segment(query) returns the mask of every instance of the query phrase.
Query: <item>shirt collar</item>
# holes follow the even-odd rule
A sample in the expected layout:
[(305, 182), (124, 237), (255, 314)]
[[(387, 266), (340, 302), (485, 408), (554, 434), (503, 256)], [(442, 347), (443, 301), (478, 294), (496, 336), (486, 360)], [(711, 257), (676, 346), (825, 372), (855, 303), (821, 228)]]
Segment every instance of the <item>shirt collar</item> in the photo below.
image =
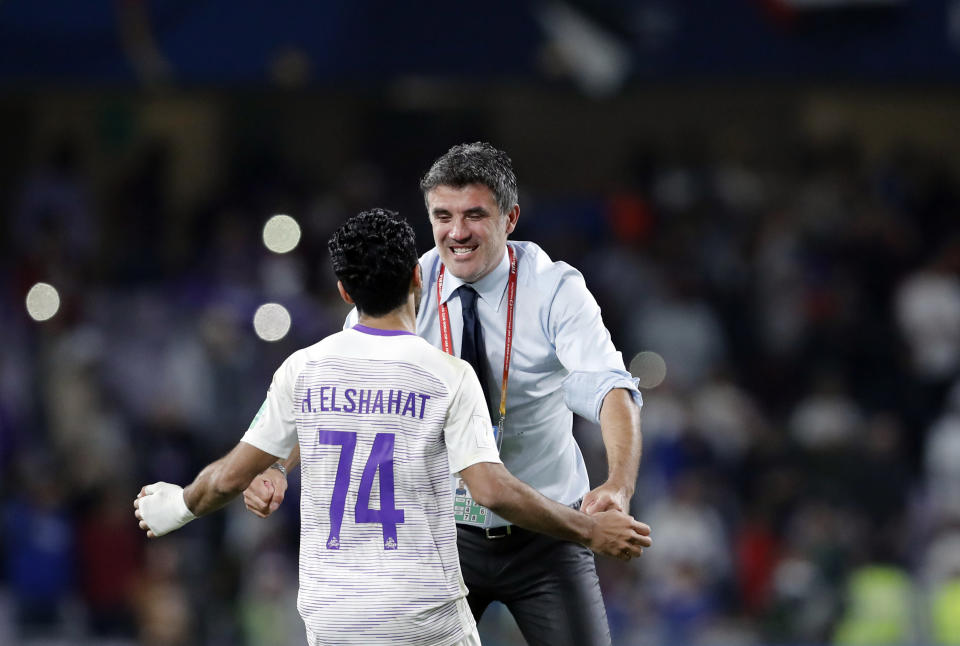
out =
[[(499, 311), (506, 289), (510, 272), (510, 266), (509, 255), (504, 247), (503, 256), (498, 264), (489, 274), (470, 284), (480, 297), (489, 305), (493, 307), (495, 311)], [(446, 303), (458, 288), (467, 283), (445, 270), (441, 303)]]
[(394, 336), (409, 335), (414, 336), (414, 333), (404, 330), (385, 329), (369, 327), (358, 323), (351, 328), (354, 330), (365, 334), (377, 336)]

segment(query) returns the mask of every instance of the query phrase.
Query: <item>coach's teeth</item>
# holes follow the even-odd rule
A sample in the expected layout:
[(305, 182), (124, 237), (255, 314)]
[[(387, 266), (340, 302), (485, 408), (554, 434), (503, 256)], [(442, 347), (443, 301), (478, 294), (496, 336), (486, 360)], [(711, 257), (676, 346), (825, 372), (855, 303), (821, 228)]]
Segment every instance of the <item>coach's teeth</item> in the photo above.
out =
[(452, 248), (453, 253), (459, 255), (465, 254), (470, 252), (473, 251), (473, 248)]

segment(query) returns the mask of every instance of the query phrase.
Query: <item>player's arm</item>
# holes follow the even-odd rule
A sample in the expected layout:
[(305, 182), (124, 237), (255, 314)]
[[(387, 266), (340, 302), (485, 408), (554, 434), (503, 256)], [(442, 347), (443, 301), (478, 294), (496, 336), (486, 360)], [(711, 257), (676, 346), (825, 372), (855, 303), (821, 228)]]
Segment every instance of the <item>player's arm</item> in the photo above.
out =
[[(243, 497), (246, 508), (255, 515), (261, 518), (266, 518), (279, 508), (285, 497), (285, 493), (288, 487), (287, 475), (300, 465), (300, 452), (298, 444), (293, 450), (288, 459), (278, 461), (278, 465), (283, 468), (269, 468), (258, 474), (243, 492)], [(358, 311), (355, 306), (348, 314), (343, 325), (344, 331), (351, 328), (358, 323)]]
[(287, 457), (268, 464), (251, 480), (243, 493), (244, 502), (249, 511), (264, 519), (278, 508), (284, 499), (288, 484), (286, 474), (300, 465), (300, 451), (296, 428), (296, 415), (297, 405), (293, 399), (293, 386), (306, 360), (302, 349), (290, 356), (275, 373), (265, 400), (244, 436), (245, 440), (269, 453)]
[(560, 361), (570, 372), (563, 384), (565, 402), (572, 411), (600, 425), (608, 463), (608, 479), (584, 497), (582, 509), (587, 513), (615, 509), (627, 512), (634, 490), (642, 451), (641, 414), (642, 399), (632, 377), (624, 369), (622, 357), (616, 350), (602, 319), (600, 309), (579, 273), (570, 269), (560, 281), (550, 307), (548, 325)]
[(509, 473), (502, 463), (479, 462), (461, 470), (459, 475), (466, 483), (474, 500), (509, 521), (524, 528), (582, 544), (597, 553), (625, 560), (641, 555), (643, 548), (651, 546), (650, 527), (619, 511), (609, 511), (588, 515), (547, 498)]
[(651, 546), (650, 527), (619, 511), (608, 511), (590, 516), (547, 498), (509, 473), (500, 460), (491, 430), (491, 423), (479, 381), (471, 368), (464, 362), (462, 377), (448, 410), (444, 432), (452, 471), (459, 473), (469, 489), (474, 500), (516, 525), (562, 539), (580, 543), (599, 553), (623, 559), (639, 556), (643, 548)]
[(227, 455), (204, 468), (190, 485), (184, 489), (171, 483), (159, 482), (143, 487), (134, 502), (135, 516), (140, 520), (139, 527), (146, 530), (148, 537), (158, 537), (175, 530), (198, 517), (219, 509), (241, 493), (256, 475), (276, 461), (277, 457), (263, 451), (241, 440)]

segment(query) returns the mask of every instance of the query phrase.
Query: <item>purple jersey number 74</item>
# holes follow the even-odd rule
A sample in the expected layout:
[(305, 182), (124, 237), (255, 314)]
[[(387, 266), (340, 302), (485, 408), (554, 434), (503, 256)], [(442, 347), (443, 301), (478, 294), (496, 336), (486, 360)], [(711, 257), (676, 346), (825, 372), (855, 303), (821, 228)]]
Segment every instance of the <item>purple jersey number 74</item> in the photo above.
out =
[[(397, 525), (404, 522), (404, 510), (395, 508), (395, 485), (393, 463), (395, 437), (394, 433), (377, 433), (360, 479), (354, 518), (356, 523), (379, 523), (382, 528), (384, 550), (397, 550)], [(318, 434), (318, 444), (339, 445), (341, 449), (330, 508), (330, 531), (326, 547), (335, 550), (340, 548), (340, 534), (351, 476), (351, 467), (356, 447), (357, 433), (319, 429)], [(379, 468), (380, 509), (370, 509), (370, 498), (374, 477)]]

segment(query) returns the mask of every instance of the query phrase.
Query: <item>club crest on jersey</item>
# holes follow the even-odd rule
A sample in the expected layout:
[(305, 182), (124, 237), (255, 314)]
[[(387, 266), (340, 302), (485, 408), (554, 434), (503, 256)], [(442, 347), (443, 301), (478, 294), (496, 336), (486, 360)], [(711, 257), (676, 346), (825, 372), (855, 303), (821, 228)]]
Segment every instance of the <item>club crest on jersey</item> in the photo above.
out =
[(384, 543), (384, 549), (389, 550), (395, 550), (397, 547), (397, 543), (392, 537), (388, 537)]

